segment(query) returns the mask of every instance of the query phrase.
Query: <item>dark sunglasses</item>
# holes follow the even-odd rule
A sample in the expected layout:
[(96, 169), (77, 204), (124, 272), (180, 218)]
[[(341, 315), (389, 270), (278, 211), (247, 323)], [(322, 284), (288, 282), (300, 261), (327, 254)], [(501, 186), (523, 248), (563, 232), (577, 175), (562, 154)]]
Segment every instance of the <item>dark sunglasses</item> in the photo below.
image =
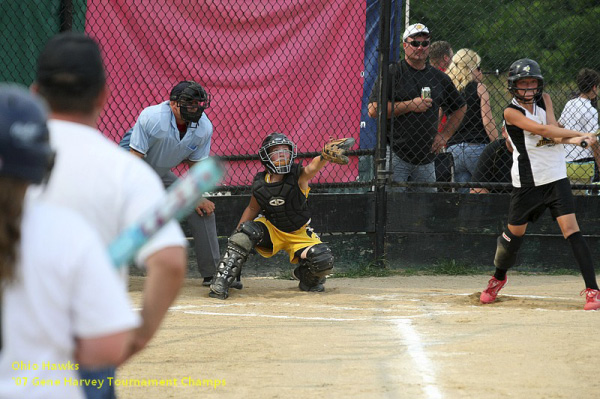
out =
[(429, 46), (430, 42), (429, 40), (420, 41), (414, 40), (409, 42), (408, 42), (411, 46), (417, 48), (421, 46), (421, 47), (425, 48)]

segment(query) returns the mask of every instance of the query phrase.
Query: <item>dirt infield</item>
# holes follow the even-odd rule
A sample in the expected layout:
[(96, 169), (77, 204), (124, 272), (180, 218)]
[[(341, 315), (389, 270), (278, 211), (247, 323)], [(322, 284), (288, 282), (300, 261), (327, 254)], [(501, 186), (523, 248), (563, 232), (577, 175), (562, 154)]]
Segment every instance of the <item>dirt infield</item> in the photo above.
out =
[[(346, 279), (329, 279), (326, 293), (306, 293), (297, 291), (297, 282), (256, 277), (244, 279), (245, 289), (233, 292), (227, 301), (208, 298), (208, 288), (201, 287), (200, 280), (189, 279), (157, 336), (146, 350), (120, 369), (118, 392), (121, 398), (142, 398), (146, 399), (215, 397), (230, 398), (475, 398), (573, 398), (595, 395), (600, 388), (597, 359), (600, 347), (595, 331), (600, 322), (600, 312), (583, 312), (584, 299), (578, 295), (583, 283), (579, 276), (511, 276), (497, 303), (485, 306), (478, 303), (478, 294), (488, 281), (486, 276), (449, 277), (429, 276)], [(130, 294), (138, 303), (143, 277), (132, 277)], [(160, 383), (170, 386), (124, 386)]]

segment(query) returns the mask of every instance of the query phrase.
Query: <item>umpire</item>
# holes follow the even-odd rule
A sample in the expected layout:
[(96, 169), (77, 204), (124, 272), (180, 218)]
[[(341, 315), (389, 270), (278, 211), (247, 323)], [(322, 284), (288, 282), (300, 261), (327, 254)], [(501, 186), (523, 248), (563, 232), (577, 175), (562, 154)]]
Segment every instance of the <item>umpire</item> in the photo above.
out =
[[(213, 129), (212, 123), (203, 111), (210, 106), (211, 97), (200, 84), (193, 81), (182, 81), (173, 87), (168, 101), (145, 108), (139, 116), (132, 130), (127, 132), (121, 143), (121, 147), (129, 140), (129, 151), (143, 159), (157, 172), (166, 188), (178, 179), (172, 169), (183, 163), (190, 167), (209, 156)], [(197, 259), (198, 269), (204, 280), (203, 285), (208, 286), (215, 272), (220, 256), (214, 211), (215, 207), (214, 203), (207, 199), (203, 199), (192, 214), (186, 220), (191, 230), (194, 240), (194, 249)]]

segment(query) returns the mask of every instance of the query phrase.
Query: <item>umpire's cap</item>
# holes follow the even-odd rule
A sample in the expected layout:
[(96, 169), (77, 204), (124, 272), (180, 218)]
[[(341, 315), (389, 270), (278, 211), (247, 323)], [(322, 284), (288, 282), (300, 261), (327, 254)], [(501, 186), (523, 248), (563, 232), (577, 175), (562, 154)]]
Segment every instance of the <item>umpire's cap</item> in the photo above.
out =
[(44, 103), (24, 88), (13, 84), (0, 84), (0, 176), (16, 178), (36, 184), (42, 183), (49, 173), (53, 164), (54, 154), (49, 143), (49, 134), (47, 126), (47, 113)]
[[(169, 101), (179, 101), (183, 93), (190, 98), (201, 102), (210, 102), (210, 95), (208, 95), (205, 89), (198, 83), (194, 81), (181, 81), (172, 88), (170, 94)], [(204, 108), (209, 108), (209, 104), (204, 106)]]

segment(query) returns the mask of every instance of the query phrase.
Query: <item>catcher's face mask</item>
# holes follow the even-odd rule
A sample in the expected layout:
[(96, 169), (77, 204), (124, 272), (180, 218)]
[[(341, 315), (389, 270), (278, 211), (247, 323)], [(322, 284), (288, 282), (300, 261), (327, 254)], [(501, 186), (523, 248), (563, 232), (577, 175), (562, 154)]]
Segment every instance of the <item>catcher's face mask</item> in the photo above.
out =
[(279, 134), (278, 134), (268, 136), (259, 151), (259, 156), (261, 157), (261, 161), (268, 171), (275, 174), (286, 174), (290, 172), (295, 158), (297, 154), (296, 146), (286, 136)]
[(270, 162), (275, 168), (278, 172), (282, 174), (290, 172), (291, 167), (291, 162), (293, 155), (292, 151), (288, 145), (277, 145), (270, 148), (269, 151), (269, 158)]

